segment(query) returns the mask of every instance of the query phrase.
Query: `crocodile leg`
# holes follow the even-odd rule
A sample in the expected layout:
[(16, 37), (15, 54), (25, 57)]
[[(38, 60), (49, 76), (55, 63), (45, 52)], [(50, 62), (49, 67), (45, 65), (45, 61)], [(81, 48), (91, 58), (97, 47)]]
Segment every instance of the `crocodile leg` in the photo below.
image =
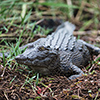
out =
[(84, 74), (82, 70), (78, 67), (74, 65), (71, 63), (70, 64), (71, 68), (73, 72), (73, 73), (77, 73), (75, 75), (71, 75), (69, 78), (70, 80), (75, 79), (83, 75)]
[(90, 53), (96, 55), (100, 54), (100, 48), (99, 47), (95, 47), (94, 45), (87, 43), (86, 42), (82, 40), (78, 40), (78, 41), (84, 43), (82, 44), (86, 44), (84, 45), (89, 49)]

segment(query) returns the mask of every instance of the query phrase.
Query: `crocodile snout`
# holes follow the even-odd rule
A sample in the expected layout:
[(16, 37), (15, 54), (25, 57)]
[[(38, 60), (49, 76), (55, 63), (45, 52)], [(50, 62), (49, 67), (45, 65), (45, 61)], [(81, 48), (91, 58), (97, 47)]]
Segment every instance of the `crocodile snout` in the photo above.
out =
[(15, 59), (16, 60), (26, 60), (28, 58), (26, 57), (21, 54), (21, 55), (16, 56)]

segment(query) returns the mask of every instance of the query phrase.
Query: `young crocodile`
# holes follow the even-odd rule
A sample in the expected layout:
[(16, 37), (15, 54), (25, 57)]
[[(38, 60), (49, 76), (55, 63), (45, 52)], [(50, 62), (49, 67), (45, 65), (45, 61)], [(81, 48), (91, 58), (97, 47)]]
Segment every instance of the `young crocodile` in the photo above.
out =
[(79, 40), (75, 40), (77, 39), (73, 36), (73, 32), (75, 28), (75, 26), (67, 21), (59, 26), (58, 27), (55, 32), (50, 35), (49, 35), (45, 38), (41, 38), (36, 41), (32, 43), (30, 43), (20, 48), (24, 48), (27, 47), (27, 48), (24, 53), (23, 53), (19, 55), (15, 58), (18, 63), (26, 65), (30, 67), (33, 71), (38, 72), (44, 75), (57, 74), (65, 75), (66, 76), (70, 78), (68, 79), (73, 79), (78, 77), (84, 74), (82, 70), (81, 71), (82, 67), (87, 65), (91, 58), (91, 54), (93, 54), (98, 55), (100, 52), (100, 48), (94, 46), (85, 42), (86, 41)]

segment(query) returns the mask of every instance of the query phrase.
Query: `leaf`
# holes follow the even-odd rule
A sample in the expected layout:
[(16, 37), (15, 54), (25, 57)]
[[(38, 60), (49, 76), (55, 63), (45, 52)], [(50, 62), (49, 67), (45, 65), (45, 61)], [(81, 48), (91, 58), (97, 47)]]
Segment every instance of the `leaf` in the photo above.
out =
[(85, 100), (85, 99), (77, 95), (72, 95), (72, 98), (75, 99)]
[(39, 73), (37, 73), (36, 83), (36, 87), (38, 85), (39, 77)]
[(92, 94), (89, 93), (89, 95), (92, 99)]
[(73, 8), (80, 8), (78, 6), (70, 5), (69, 5), (62, 3), (57, 3), (49, 2), (46, 2), (42, 3), (38, 3), (36, 4), (48, 6), (58, 7), (62, 7)]

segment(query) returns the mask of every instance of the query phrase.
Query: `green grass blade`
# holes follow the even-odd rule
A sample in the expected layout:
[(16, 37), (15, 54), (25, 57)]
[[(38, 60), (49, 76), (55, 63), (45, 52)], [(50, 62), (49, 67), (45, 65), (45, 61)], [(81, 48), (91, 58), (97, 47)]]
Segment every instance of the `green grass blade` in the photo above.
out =
[(45, 2), (43, 3), (38, 3), (38, 5), (40, 5), (50, 6), (57, 7), (61, 7), (74, 8), (80, 8), (78, 6), (72, 5), (68, 5), (63, 3), (59, 3), (49, 2)]

